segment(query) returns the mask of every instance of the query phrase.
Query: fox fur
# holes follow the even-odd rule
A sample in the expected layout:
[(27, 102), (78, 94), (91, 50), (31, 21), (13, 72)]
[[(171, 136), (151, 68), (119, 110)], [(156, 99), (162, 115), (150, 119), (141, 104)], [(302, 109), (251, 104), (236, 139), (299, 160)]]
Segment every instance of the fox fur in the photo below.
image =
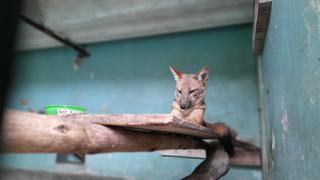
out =
[(178, 70), (173, 67), (169, 66), (169, 68), (173, 75), (176, 82), (175, 94), (175, 98), (172, 104), (172, 109), (171, 114), (178, 117), (182, 118), (193, 123), (207, 127), (218, 134), (220, 138), (220, 142), (225, 148), (229, 155), (233, 155), (234, 149), (232, 143), (232, 138), (235, 138), (236, 135), (234, 131), (225, 124), (220, 122), (212, 124), (206, 123), (203, 117), (206, 109), (206, 105), (204, 100), (205, 96), (206, 84), (208, 80), (209, 72), (208, 67), (204, 67), (195, 74), (185, 74)]

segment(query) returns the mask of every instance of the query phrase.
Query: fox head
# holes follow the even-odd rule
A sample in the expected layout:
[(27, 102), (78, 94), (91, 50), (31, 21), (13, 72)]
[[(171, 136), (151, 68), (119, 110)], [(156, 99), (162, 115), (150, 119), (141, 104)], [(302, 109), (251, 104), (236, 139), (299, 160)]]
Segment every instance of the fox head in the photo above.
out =
[(175, 99), (176, 101), (179, 105), (181, 110), (186, 110), (193, 107), (194, 105), (203, 104), (204, 102), (205, 91), (206, 87), (206, 83), (208, 79), (208, 68), (206, 67), (203, 68), (195, 74), (185, 74), (170, 66), (169, 67), (170, 69), (173, 74), (176, 84)]

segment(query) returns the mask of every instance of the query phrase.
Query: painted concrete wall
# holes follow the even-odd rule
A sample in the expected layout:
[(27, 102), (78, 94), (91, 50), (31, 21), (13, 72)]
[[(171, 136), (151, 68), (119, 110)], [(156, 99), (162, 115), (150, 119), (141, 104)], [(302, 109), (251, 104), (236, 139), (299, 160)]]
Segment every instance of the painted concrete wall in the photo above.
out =
[[(59, 104), (80, 105), (88, 108), (88, 113), (169, 113), (174, 95), (174, 80), (167, 66), (172, 65), (185, 72), (194, 72), (208, 64), (210, 71), (206, 101), (208, 107), (205, 116), (209, 122), (223, 121), (237, 129), (241, 138), (250, 139), (259, 144), (259, 129), (256, 74), (256, 63), (251, 53), (251, 24), (232, 27), (137, 39), (119, 41), (90, 45), (86, 46), (93, 56), (86, 60), (78, 70), (73, 69), (73, 60), (76, 54), (71, 50), (66, 48), (52, 49), (19, 53), (17, 57), (15, 70), (17, 74), (7, 107), (23, 110), (41, 110), (46, 104)], [(134, 177), (136, 179), (178, 179), (189, 174), (202, 160), (162, 157), (155, 151), (154, 153), (113, 153), (87, 156), (86, 167), (89, 172), (106, 175)], [(28, 154), (26, 155), (8, 155), (2, 156), (2, 166), (49, 170), (55, 170), (55, 154)], [(260, 171), (247, 169), (232, 169), (224, 179), (260, 179)]]
[(262, 60), (262, 68), (264, 84), (264, 94), (266, 98), (267, 124), (268, 130), (266, 138), (268, 143), (269, 165), (267, 175), (273, 179), (319, 179), (320, 173), (320, 143), (319, 139), (320, 135), (319, 127), (320, 113), (320, 1), (316, 0), (301, 0), (293, 2), (289, 0), (273, 0), (271, 19), (269, 26), (265, 48)]
[[(85, 0), (78, 0), (74, 1), (70, 0), (61, 1), (51, 0), (34, 0), (25, 2), (24, 14), (38, 22), (40, 22), (69, 38), (75, 40), (79, 43), (89, 43), (123, 39), (145, 36), (164, 34), (209, 28), (250, 23), (252, 20), (253, 0), (187, 0), (123, 0), (119, 1), (115, 0), (95, 0), (94, 2)], [(18, 49), (33, 49), (53, 47), (60, 47), (63, 45), (24, 23), (21, 23), (19, 39)]]

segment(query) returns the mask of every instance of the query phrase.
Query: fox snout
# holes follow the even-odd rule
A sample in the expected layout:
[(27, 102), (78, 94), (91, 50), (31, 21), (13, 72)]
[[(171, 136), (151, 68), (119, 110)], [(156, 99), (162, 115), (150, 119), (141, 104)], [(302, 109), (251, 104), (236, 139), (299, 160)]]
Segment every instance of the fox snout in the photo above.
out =
[(170, 69), (173, 74), (176, 81), (175, 101), (179, 106), (181, 110), (186, 110), (193, 107), (195, 105), (204, 104), (204, 97), (205, 85), (208, 79), (208, 68), (206, 67), (202, 68), (198, 73), (194, 74), (185, 74), (181, 72), (170, 66)]
[(180, 109), (182, 109), (186, 110), (190, 108), (192, 103), (191, 102), (190, 100), (186, 99), (182, 99), (178, 101), (180, 102), (179, 103)]

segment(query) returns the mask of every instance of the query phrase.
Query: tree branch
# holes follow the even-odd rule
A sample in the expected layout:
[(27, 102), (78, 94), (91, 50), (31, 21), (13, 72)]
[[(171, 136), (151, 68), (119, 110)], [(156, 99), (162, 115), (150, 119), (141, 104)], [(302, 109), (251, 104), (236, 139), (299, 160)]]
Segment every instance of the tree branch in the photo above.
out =
[[(203, 142), (200, 137), (216, 137), (218, 133), (214, 132), (210, 133), (207, 128), (188, 123), (183, 120), (167, 115), (73, 115), (61, 116), (47, 115), (11, 110), (5, 110), (2, 121), (1, 152), (20, 153), (73, 153), (88, 154), (110, 152), (124, 152), (151, 151), (173, 149), (208, 149), (211, 143)], [(233, 143), (235, 147), (235, 155), (230, 158), (230, 165), (247, 166), (261, 166), (260, 149), (250, 143), (234, 139)], [(172, 132), (170, 133), (162, 133), (158, 131)], [(136, 128), (134, 131), (127, 128)]]
[(90, 154), (94, 153), (111, 152), (142, 151), (150, 151), (168, 149), (198, 149), (206, 147), (206, 143), (199, 139), (187, 137), (182, 135), (163, 134), (163, 133), (137, 131), (114, 127), (108, 127), (90, 122), (80, 121), (74, 121), (63, 119), (58, 116), (43, 115), (27, 112), (23, 112), (12, 110), (4, 110), (2, 137), (3, 152), (28, 153), (47, 153), (51, 152), (60, 153), (83, 153)]

